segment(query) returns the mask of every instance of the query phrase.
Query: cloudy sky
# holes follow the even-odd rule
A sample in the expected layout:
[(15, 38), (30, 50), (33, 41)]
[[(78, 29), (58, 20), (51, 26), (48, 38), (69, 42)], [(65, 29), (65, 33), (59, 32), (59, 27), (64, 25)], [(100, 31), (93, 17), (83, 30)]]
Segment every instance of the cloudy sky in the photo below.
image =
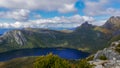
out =
[(83, 22), (87, 21), (95, 25), (99, 25), (97, 26), (104, 24), (104, 23), (109, 17), (114, 16), (120, 16), (120, 0), (0, 0), (0, 28), (22, 28), (29, 27), (46, 28), (55, 28), (53, 27), (62, 28), (71, 28), (76, 27), (83, 23)]

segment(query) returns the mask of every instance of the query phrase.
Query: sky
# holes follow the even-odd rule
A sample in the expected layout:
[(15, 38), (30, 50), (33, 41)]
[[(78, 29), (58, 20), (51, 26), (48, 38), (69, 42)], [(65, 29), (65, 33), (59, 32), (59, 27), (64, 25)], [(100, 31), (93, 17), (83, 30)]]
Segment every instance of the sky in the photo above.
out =
[(79, 26), (86, 21), (87, 21), (92, 24), (95, 25), (99, 26), (103, 25), (106, 21), (108, 19), (112, 16), (120, 16), (120, 0), (0, 0), (0, 28), (29, 28), (27, 27), (36, 28), (74, 28), (78, 26)]

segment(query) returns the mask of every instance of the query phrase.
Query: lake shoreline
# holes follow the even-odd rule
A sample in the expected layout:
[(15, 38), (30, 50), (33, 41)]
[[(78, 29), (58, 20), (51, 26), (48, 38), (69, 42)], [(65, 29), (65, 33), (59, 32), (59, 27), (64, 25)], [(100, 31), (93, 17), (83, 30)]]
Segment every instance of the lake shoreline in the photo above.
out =
[(90, 54), (91, 53), (84, 52), (79, 50), (68, 48), (64, 48), (58, 47), (60, 48), (38, 48), (24, 49), (14, 50), (6, 52), (0, 53), (0, 63), (2, 61), (6, 61), (16, 58), (24, 57), (37, 56), (48, 55), (46, 54), (52, 53), (59, 56), (60, 57), (65, 59), (72, 60), (80, 59), (88, 57)]

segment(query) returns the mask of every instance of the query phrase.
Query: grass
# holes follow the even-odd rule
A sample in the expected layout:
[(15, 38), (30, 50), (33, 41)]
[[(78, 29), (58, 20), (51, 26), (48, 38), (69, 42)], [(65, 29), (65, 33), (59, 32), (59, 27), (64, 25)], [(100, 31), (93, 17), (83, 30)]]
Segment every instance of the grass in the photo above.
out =
[(0, 62), (0, 68), (34, 68), (33, 65), (34, 62), (36, 57), (22, 57), (24, 58), (19, 58), (13, 59), (9, 61), (4, 62)]

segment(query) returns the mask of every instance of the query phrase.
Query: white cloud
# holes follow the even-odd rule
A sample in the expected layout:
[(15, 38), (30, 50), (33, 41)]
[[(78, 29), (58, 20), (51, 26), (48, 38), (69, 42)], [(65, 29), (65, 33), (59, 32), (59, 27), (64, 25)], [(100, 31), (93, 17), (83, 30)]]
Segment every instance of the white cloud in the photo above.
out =
[(64, 4), (63, 8), (58, 9), (59, 12), (64, 13), (76, 11), (77, 9), (74, 8), (74, 4)]
[(106, 12), (110, 15), (116, 16), (120, 16), (120, 9), (109, 8), (105, 10), (107, 11)]
[(74, 4), (75, 4), (77, 0), (0, 0), (0, 7), (4, 8), (13, 9), (24, 9), (37, 10), (52, 11), (57, 11), (65, 13), (66, 12), (71, 12), (75, 10)]
[(0, 18), (4, 18), (13, 19), (19, 21), (24, 21), (28, 19), (30, 11), (25, 9), (19, 9), (21, 10), (16, 10), (3, 12), (0, 12)]
[(96, 1), (86, 0), (84, 2), (85, 5), (84, 12), (86, 15), (93, 16), (106, 15), (112, 15), (110, 16), (114, 15), (112, 16), (116, 15), (120, 15), (120, 11), (119, 13), (120, 9), (116, 9), (112, 7), (111, 7), (113, 3), (114, 1), (114, 3), (119, 2), (120, 4), (120, 1), (112, 0), (100, 0)]
[(65, 16), (59, 17), (57, 17), (45, 19), (40, 18), (42, 19), (32, 20), (31, 20), (24, 22), (18, 22), (20, 21), (13, 23), (0, 23), (0, 27), (3, 28), (22, 28), (20, 27), (24, 28), (28, 27), (41, 28), (48, 28), (53, 27), (60, 28), (58, 27), (65, 28), (71, 28), (76, 27), (80, 25), (86, 21), (90, 22), (94, 22), (94, 18), (86, 16), (74, 15), (75, 16), (67, 17), (63, 17)]
[(104, 24), (106, 24), (104, 23), (108, 20), (99, 20), (92, 22), (94, 25), (101, 26)]

